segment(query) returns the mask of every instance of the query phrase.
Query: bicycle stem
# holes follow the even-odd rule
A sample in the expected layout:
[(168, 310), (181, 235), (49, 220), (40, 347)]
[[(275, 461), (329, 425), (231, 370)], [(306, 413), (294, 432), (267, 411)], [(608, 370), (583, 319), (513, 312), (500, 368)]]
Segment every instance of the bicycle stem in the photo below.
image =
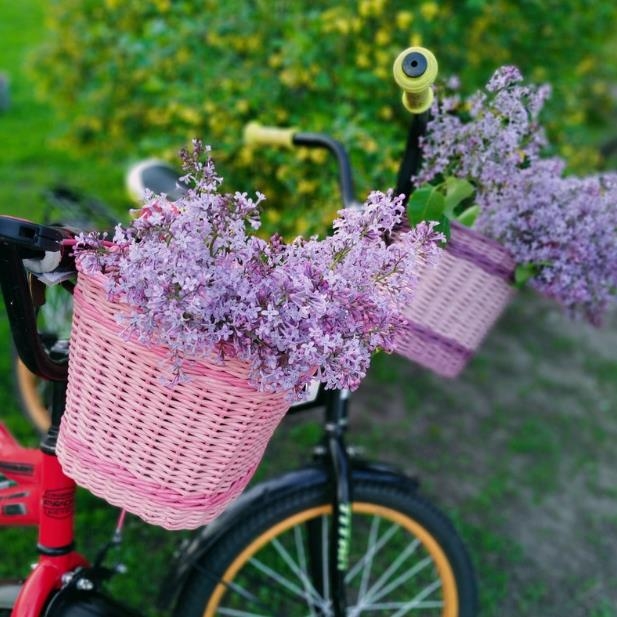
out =
[(404, 194), (403, 205), (406, 205), (412, 192), (415, 188), (413, 178), (419, 171), (422, 164), (422, 152), (420, 146), (420, 139), (426, 132), (429, 116), (429, 112), (424, 112), (418, 115), (413, 115), (408, 132), (404, 154), (399, 167), (395, 192), (396, 195)]

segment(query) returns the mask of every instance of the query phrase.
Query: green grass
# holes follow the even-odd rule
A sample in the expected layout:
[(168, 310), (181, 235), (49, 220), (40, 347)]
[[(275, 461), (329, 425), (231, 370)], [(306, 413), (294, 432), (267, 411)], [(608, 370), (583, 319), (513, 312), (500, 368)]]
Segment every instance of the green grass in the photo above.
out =
[(117, 153), (116, 157), (107, 159), (72, 155), (61, 145), (59, 128), (49, 107), (36, 100), (36, 86), (30, 75), (28, 52), (45, 34), (43, 14), (45, 2), (31, 0), (17, 3), (3, 3), (0, 9), (0, 70), (9, 76), (11, 104), (8, 111), (0, 112), (0, 134), (2, 138), (0, 152), (0, 201), (4, 213), (36, 218), (43, 210), (42, 190), (59, 183), (65, 184), (105, 200), (120, 212), (127, 204), (123, 186), (124, 163), (127, 157), (125, 153)]
[[(617, 483), (617, 470), (612, 453), (617, 421), (614, 412), (617, 400), (614, 360), (617, 353), (614, 317), (602, 331), (570, 322), (550, 305), (526, 293), (517, 299), (463, 375), (456, 381), (441, 380), (394, 357), (384, 359), (400, 377), (389, 397), (382, 397), (380, 407), (406, 408), (406, 414), (379, 411), (378, 417), (358, 420), (363, 435), (379, 429), (383, 441), (379, 452), (395, 459), (423, 478), (426, 493), (456, 515), (462, 533), (466, 536), (478, 570), (484, 615), (540, 614), (546, 616), (575, 613), (566, 607), (579, 606), (581, 615), (616, 602), (614, 583), (617, 567), (613, 552), (617, 544), (615, 487)], [(369, 384), (370, 392), (378, 393), (380, 384)], [(362, 400), (360, 413), (371, 413)], [(400, 445), (407, 442), (408, 461)]]

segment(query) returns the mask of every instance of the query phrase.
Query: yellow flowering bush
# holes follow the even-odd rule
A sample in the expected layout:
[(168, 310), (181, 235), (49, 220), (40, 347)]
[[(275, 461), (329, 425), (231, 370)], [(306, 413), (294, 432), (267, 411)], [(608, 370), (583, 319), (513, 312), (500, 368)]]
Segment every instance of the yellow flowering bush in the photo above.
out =
[(39, 49), (34, 66), (43, 95), (62, 113), (74, 147), (104, 149), (136, 155), (172, 155), (196, 135), (216, 145), (216, 155), (222, 174), (237, 186), (256, 186), (268, 196), (264, 222), (288, 234), (324, 229), (339, 206), (334, 163), (304, 152), (254, 151), (242, 144), (242, 126), (250, 120), (331, 133), (350, 148), (360, 196), (370, 188), (386, 188), (392, 185), (408, 122), (390, 72), (395, 55), (411, 44), (424, 44), (437, 54), (442, 75), (458, 75), (468, 93), (480, 87), (499, 64), (514, 63), (534, 81), (550, 81), (555, 88), (545, 119), (556, 145), (573, 144), (571, 162), (580, 169), (596, 162), (581, 146), (585, 129), (604, 123), (612, 102), (608, 84), (616, 82), (617, 64), (605, 61), (603, 51), (612, 41), (612, 26), (617, 18), (617, 4), (597, 1), (565, 0), (549, 8), (545, 2), (506, 0), (445, 0), (410, 4), (407, 0), (366, 0), (334, 4), (325, 0), (290, 2), (259, 0), (249, 3), (232, 0), (121, 2), (117, 0), (66, 0), (49, 4), (49, 37)]

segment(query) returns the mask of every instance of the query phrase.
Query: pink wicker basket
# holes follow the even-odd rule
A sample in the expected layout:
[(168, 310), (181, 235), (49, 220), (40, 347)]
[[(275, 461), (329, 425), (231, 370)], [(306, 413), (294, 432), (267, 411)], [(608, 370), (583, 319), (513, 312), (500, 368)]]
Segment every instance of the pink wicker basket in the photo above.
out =
[(80, 274), (74, 297), (74, 320), (71, 338), (67, 404), (58, 439), (57, 454), (65, 473), (83, 487), (112, 504), (137, 515), (147, 522), (171, 529), (195, 528), (212, 520), (243, 490), (253, 475), (273, 432), (289, 407), (285, 393), (269, 394), (258, 392), (247, 383), (247, 365), (237, 361), (226, 361), (224, 366), (201, 360), (188, 360), (183, 369), (191, 379), (172, 388), (162, 382), (161, 368), (165, 363), (166, 351), (161, 348), (150, 348), (121, 336), (122, 328), (114, 319), (119, 311), (127, 311), (128, 307), (107, 301), (103, 287), (105, 278)]
[(408, 323), (397, 333), (396, 352), (442, 376), (457, 377), (510, 301), (514, 293), (512, 283), (515, 263), (506, 249), (496, 242), (457, 223), (453, 223), (449, 241), (437, 267), (425, 267), (421, 270), (419, 284), (413, 301), (403, 314)]

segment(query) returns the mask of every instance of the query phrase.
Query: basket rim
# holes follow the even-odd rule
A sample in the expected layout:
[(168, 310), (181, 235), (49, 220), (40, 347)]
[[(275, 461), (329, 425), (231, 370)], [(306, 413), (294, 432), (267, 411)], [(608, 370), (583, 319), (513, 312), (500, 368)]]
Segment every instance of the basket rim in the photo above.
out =
[[(465, 226), (455, 220), (451, 222), (452, 235), (446, 244), (444, 250), (453, 256), (467, 261), (489, 274), (503, 279), (512, 284), (514, 283), (514, 273), (516, 266), (516, 262), (510, 252), (502, 244), (478, 231)], [(500, 255), (498, 260), (493, 259), (478, 251), (474, 247), (469, 245), (468, 241), (484, 245)]]
[[(208, 355), (183, 355), (183, 372), (189, 375), (200, 371), (200, 366), (208, 365), (210, 371), (214, 369), (219, 373), (217, 379), (234, 382), (238, 371), (243, 372), (243, 377), (248, 379), (248, 375), (250, 371), (250, 362), (228, 355), (221, 359), (213, 352)], [(93, 307), (99, 314), (98, 320), (100, 324), (114, 331), (125, 340), (162, 360), (169, 359), (169, 348), (163, 344), (143, 341), (135, 334), (127, 335), (125, 326), (115, 320), (111, 320), (98, 307)], [(98, 272), (94, 273), (83, 271), (78, 267), (75, 310), (79, 310), (79, 289), (80, 280), (98, 289), (103, 295), (102, 301), (115, 307), (119, 311), (127, 314), (134, 310), (133, 306), (119, 299), (109, 299), (105, 288), (108, 278), (105, 274)], [(286, 391), (276, 392), (263, 392), (256, 389), (255, 396), (276, 394), (281, 395), (286, 395)]]

